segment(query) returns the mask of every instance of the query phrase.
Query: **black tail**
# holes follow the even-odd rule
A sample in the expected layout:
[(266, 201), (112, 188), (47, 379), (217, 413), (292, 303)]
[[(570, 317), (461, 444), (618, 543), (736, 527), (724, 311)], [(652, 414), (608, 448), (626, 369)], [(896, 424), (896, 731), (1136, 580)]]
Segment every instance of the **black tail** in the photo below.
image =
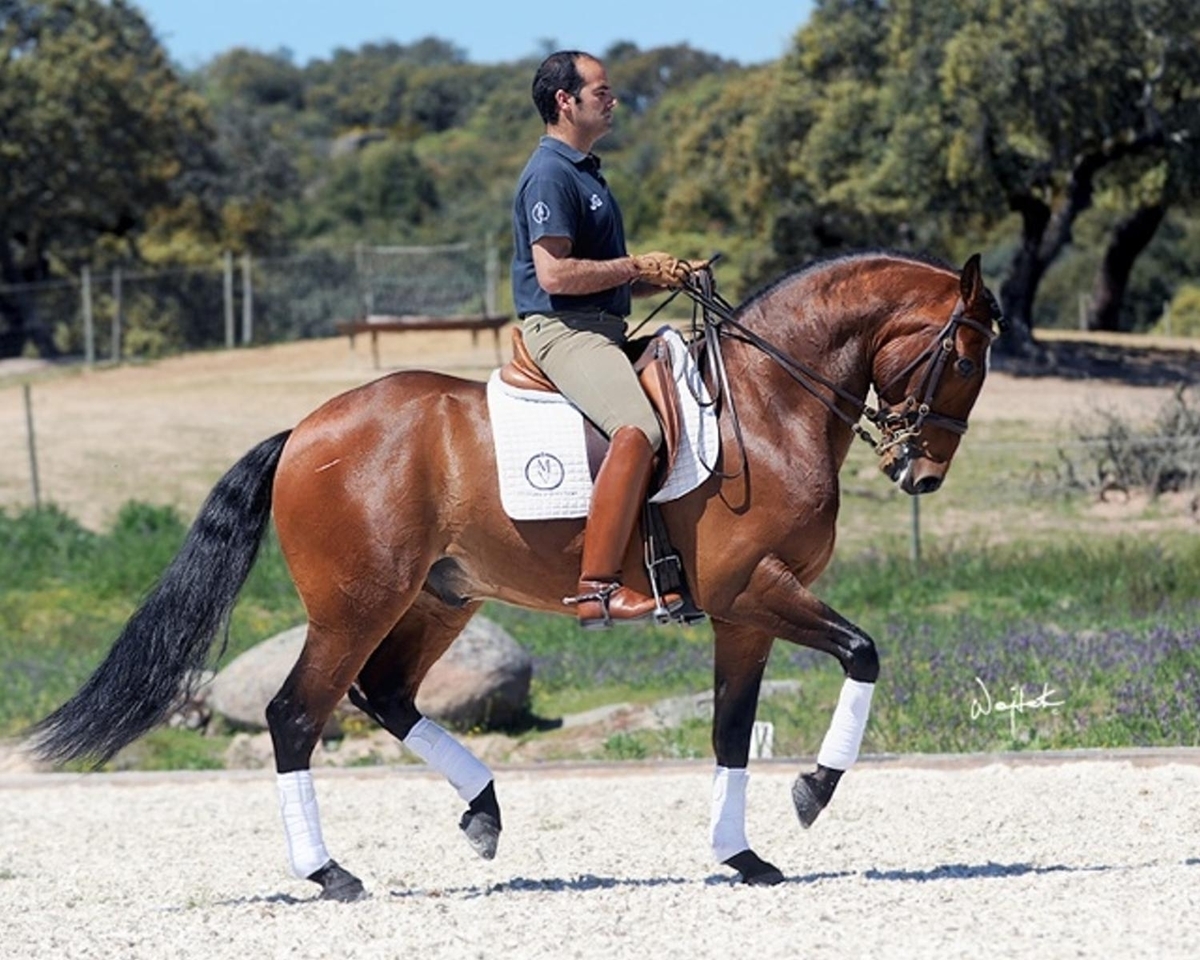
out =
[(176, 557), (127, 624), (100, 666), (69, 701), (33, 727), (31, 747), (35, 755), (50, 762), (89, 759), (99, 765), (165, 719), (205, 663), (214, 639), (224, 626), (255, 560), (270, 517), (273, 479), (289, 430), (258, 444), (230, 469), (209, 494)]

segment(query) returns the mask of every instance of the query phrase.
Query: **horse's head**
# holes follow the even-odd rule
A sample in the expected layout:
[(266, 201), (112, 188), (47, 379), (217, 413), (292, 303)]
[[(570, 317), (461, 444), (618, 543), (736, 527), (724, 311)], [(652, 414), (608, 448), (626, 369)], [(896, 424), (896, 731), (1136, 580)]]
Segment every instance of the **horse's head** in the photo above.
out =
[(987, 370), (988, 352), (1001, 316), (995, 300), (983, 283), (979, 257), (976, 253), (967, 262), (962, 270), (955, 303), (943, 297), (937, 307), (943, 312), (933, 314), (935, 300), (915, 318), (910, 314), (896, 323), (900, 331), (878, 349), (873, 374), (880, 405), (878, 424), (883, 434), (880, 444), (881, 468), (904, 492), (913, 495), (931, 493), (940, 488), (967, 425), (967, 418), (981, 390)]

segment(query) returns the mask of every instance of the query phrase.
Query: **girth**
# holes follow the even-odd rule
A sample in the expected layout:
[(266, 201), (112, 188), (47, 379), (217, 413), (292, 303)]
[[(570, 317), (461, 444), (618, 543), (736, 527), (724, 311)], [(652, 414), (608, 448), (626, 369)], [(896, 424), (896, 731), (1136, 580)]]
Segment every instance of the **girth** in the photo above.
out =
[[(679, 446), (681, 433), (681, 413), (671, 365), (670, 350), (664, 338), (653, 336), (629, 341), (622, 347), (630, 358), (639, 381), (659, 420), (664, 440), (664, 455), (660, 454), (653, 486), (657, 488), (670, 473)], [(500, 368), (499, 377), (507, 385), (524, 390), (558, 393), (558, 389), (537, 365), (525, 346), (520, 328), (515, 325), (512, 329), (512, 359)], [(608, 441), (595, 425), (585, 417), (588, 450), (593, 476), (598, 468)]]

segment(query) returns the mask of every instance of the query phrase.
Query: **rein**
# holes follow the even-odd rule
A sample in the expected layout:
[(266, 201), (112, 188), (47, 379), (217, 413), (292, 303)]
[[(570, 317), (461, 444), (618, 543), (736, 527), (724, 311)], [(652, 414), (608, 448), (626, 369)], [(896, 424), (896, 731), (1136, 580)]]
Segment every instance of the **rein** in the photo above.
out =
[[(738, 321), (733, 307), (715, 289), (710, 268), (689, 275), (681, 289), (696, 305), (702, 318), (704, 343), (711, 358), (716, 380), (715, 398), (728, 397), (733, 426), (744, 465), (744, 444), (720, 348), (721, 337), (748, 343), (768, 356), (830, 411), (847, 425), (855, 436), (870, 445), (877, 456), (884, 457), (919, 436), (925, 423), (963, 435), (968, 430), (966, 421), (932, 411), (931, 404), (954, 346), (955, 333), (960, 325), (975, 329), (993, 341), (997, 335), (993, 330), (965, 316), (961, 299), (946, 323), (922, 352), (878, 390), (881, 405), (877, 409), (850, 393), (803, 362), (789, 355)], [(918, 390), (896, 407), (888, 405), (882, 395), (893, 385), (923, 364), (929, 363)], [(848, 414), (837, 404), (839, 399), (857, 410), (857, 415)], [(881, 435), (877, 438), (861, 422), (863, 418), (875, 426)], [(821, 388), (835, 396), (832, 400)]]

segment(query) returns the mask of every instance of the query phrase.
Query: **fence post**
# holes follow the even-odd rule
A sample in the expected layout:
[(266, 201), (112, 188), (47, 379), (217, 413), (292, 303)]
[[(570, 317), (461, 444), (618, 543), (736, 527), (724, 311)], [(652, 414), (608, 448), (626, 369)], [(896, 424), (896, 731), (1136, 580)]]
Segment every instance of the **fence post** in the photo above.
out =
[(919, 502), (920, 497), (914, 495), (909, 498), (911, 502), (911, 532), (910, 555), (913, 565), (920, 566), (921, 557)]
[(40, 498), (40, 488), (36, 452), (36, 445), (31, 397), (31, 387), (27, 382), (23, 387), (24, 402), (25, 410), (33, 496), (35, 509), (40, 510), (41, 505)]
[(81, 306), (84, 330), (85, 364), (90, 368), (94, 366), (95, 360), (95, 335), (92, 305), (90, 265), (84, 264), (81, 271)]
[(1091, 298), (1090, 294), (1080, 292), (1078, 295), (1078, 326), (1080, 330), (1088, 331), (1088, 325), (1089, 315), (1091, 308)]
[(498, 313), (497, 298), (497, 290), (499, 274), (499, 261), (497, 245), (493, 236), (489, 233), (485, 240), (486, 253), (485, 258), (485, 315), (494, 316)]
[(226, 250), (224, 254), (224, 302), (225, 324), (225, 345), (227, 349), (233, 349), (235, 340), (234, 300), (233, 279), (233, 256), (232, 251)]
[(370, 282), (370, 277), (366, 275), (367, 269), (363, 242), (355, 242), (355, 271), (361, 317), (365, 319), (373, 314), (372, 286)]
[(243, 345), (250, 345), (252, 341), (253, 309), (253, 289), (252, 280), (251, 257), (247, 251), (242, 258), (242, 292), (243, 296), (242, 339)]
[(113, 271), (113, 289), (114, 309), (112, 323), (111, 357), (114, 364), (118, 364), (121, 359), (122, 311), (122, 280), (121, 269), (118, 265)]

